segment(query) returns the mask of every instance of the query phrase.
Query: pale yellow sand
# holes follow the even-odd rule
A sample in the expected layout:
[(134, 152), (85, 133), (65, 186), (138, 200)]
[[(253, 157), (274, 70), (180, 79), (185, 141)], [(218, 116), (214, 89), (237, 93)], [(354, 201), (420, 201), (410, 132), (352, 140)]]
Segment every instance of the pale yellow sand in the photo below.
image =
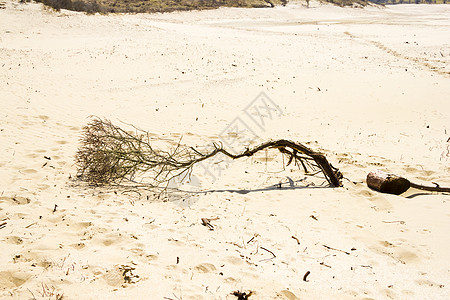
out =
[[(300, 4), (272, 9), (224, 9), (156, 15), (129, 15), (87, 16), (81, 13), (48, 11), (38, 4), (20, 4), (8, 0), (0, 11), (0, 222), (6, 224), (0, 230), (0, 297), (66, 299), (235, 299), (232, 291), (255, 291), (249, 299), (389, 299), (442, 299), (450, 297), (449, 195), (424, 194), (411, 198), (375, 193), (364, 185), (366, 173), (379, 167), (417, 182), (450, 185), (450, 5), (406, 5), (384, 8), (346, 9), (315, 3), (308, 9)], [(306, 178), (302, 172), (291, 167), (283, 171), (281, 156), (274, 150), (230, 165), (213, 179), (200, 168), (195, 169), (193, 182), (181, 187), (193, 190), (226, 190), (207, 194), (167, 195), (158, 200), (151, 191), (87, 187), (75, 180), (74, 158), (82, 128), (91, 114), (137, 125), (159, 136), (199, 146), (213, 142), (237, 118), (247, 124), (259, 138), (252, 139), (254, 143), (272, 138), (286, 138), (309, 144), (314, 150), (322, 150), (347, 178), (342, 189), (321, 188), (322, 178)], [(265, 119), (262, 127), (257, 127), (243, 110), (262, 91), (284, 112)], [(214, 218), (214, 232), (201, 225), (201, 218)], [(121, 266), (134, 267), (132, 272), (120, 270)], [(281, 181), (282, 189), (273, 188)]]

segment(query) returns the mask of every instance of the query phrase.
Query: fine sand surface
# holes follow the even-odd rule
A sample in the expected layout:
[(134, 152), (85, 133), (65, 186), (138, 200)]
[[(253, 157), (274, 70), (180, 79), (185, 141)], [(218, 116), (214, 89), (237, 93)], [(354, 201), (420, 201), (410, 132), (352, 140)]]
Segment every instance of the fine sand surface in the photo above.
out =
[[(148, 15), (89, 15), (65, 11), (53, 12), (38, 4), (0, 0), (0, 225), (0, 298), (33, 299), (107, 299), (238, 299), (232, 291), (253, 292), (249, 299), (446, 299), (450, 298), (450, 195), (411, 190), (400, 196), (381, 194), (367, 189), (364, 177), (373, 169), (384, 169), (419, 183), (450, 186), (450, 5), (402, 5), (383, 8), (347, 9), (315, 3), (308, 9), (300, 3), (273, 9), (227, 9)], [(208, 193), (164, 193), (158, 198), (153, 190), (89, 186), (77, 180), (74, 159), (83, 128), (91, 115), (107, 118), (120, 125), (131, 124), (150, 131), (155, 139), (179, 141), (198, 147), (225, 140), (238, 151), (264, 140), (282, 138), (299, 141), (324, 154), (346, 177), (343, 188), (328, 188), (322, 177), (308, 177), (296, 167), (283, 167), (283, 158), (275, 149), (233, 163), (205, 164), (194, 169), (192, 181), (172, 185), (190, 191), (216, 190)], [(201, 218), (213, 218), (214, 231), (201, 224)]]

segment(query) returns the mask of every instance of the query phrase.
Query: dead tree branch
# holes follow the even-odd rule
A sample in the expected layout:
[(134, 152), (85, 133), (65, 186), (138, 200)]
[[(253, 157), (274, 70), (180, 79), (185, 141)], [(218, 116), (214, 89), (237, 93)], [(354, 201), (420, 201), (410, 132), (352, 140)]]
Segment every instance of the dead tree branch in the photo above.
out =
[(373, 189), (380, 192), (394, 194), (399, 195), (408, 190), (410, 187), (422, 190), (434, 192), (450, 192), (450, 187), (440, 187), (437, 183), (433, 183), (437, 186), (427, 186), (419, 184), (414, 183), (405, 178), (379, 170), (368, 173), (366, 181), (368, 186)]
[(414, 188), (427, 191), (441, 192), (445, 192), (450, 193), (450, 188), (448, 187), (440, 187), (437, 183), (435, 187), (418, 184), (411, 182), (410, 181), (410, 185), (413, 189)]
[(247, 149), (239, 154), (233, 154), (224, 149), (221, 144), (213, 143), (210, 151), (204, 154), (194, 148), (184, 145), (179, 141), (173, 149), (166, 150), (156, 149), (149, 133), (135, 128), (136, 132), (132, 133), (112, 124), (109, 120), (103, 120), (99, 118), (93, 118), (83, 129), (84, 133), (81, 139), (81, 145), (78, 150), (75, 158), (78, 169), (78, 177), (91, 183), (100, 184), (120, 183), (125, 180), (137, 183), (138, 177), (148, 177), (152, 181), (151, 185), (159, 187), (168, 185), (170, 180), (176, 177), (183, 177), (190, 176), (193, 166), (220, 153), (233, 159), (238, 159), (244, 157), (249, 157), (262, 150), (269, 148), (277, 149), (289, 157), (288, 165), (294, 161), (297, 166), (299, 162), (306, 173), (321, 170), (329, 184), (336, 187), (342, 186), (342, 175), (339, 170), (331, 165), (323, 154), (316, 152), (301, 144), (286, 140), (269, 141), (251, 149)]

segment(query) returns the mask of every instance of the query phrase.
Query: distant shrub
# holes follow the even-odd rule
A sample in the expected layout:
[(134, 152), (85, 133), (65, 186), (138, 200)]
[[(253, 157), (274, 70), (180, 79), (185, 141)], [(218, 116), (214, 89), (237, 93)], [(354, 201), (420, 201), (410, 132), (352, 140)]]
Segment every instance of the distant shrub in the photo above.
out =
[(35, 0), (36, 2), (40, 2), (47, 6), (48, 6), (58, 11), (65, 9), (75, 11), (84, 12), (92, 14), (99, 12), (103, 12), (102, 6), (96, 2), (96, 0), (91, 1), (73, 0)]
[[(340, 6), (344, 7), (347, 6), (353, 6), (357, 5), (364, 6), (368, 5), (369, 0), (326, 0), (326, 2), (334, 4)], [(372, 2), (374, 1), (369, 1)]]
[(73, 8), (73, 10), (78, 11), (83, 11), (89, 13), (91, 13), (104, 12), (101, 5), (96, 2), (97, 1), (86, 2), (78, 0), (76, 0), (72, 2)]

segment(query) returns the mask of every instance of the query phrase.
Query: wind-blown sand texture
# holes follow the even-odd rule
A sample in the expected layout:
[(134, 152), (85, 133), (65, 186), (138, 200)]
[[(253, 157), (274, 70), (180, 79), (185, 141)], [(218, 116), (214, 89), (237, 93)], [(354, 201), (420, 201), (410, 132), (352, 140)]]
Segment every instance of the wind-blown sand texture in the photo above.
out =
[[(402, 5), (383, 8), (347, 9), (315, 3), (308, 9), (299, 3), (273, 9), (228, 9), (148, 15), (89, 15), (65, 11), (53, 12), (38, 4), (1, 1), (0, 19), (0, 297), (22, 299), (126, 299), (238, 299), (230, 293), (254, 291), (249, 299), (444, 299), (450, 297), (449, 195), (424, 193), (412, 189), (402, 196), (381, 194), (367, 189), (364, 176), (376, 168), (401, 175), (414, 182), (450, 186), (450, 5)], [(324, 154), (346, 177), (343, 188), (327, 188), (322, 177), (307, 177), (293, 165), (283, 170), (283, 159), (276, 150), (234, 162), (218, 173), (215, 165), (195, 168), (192, 181), (178, 187), (195, 191), (220, 190), (208, 193), (162, 194), (158, 198), (152, 190), (89, 186), (77, 180), (74, 159), (82, 129), (92, 115), (108, 118), (118, 125), (128, 123), (150, 131), (156, 139), (180, 140), (192, 146), (206, 145), (225, 136), (232, 142), (237, 140), (224, 133), (230, 124), (245, 124), (254, 132), (253, 143), (281, 138), (299, 141)], [(263, 117), (251, 119), (244, 110), (262, 91), (280, 108)], [(214, 231), (202, 225), (202, 218), (218, 219), (210, 221)], [(246, 148), (236, 142), (238, 152)]]

